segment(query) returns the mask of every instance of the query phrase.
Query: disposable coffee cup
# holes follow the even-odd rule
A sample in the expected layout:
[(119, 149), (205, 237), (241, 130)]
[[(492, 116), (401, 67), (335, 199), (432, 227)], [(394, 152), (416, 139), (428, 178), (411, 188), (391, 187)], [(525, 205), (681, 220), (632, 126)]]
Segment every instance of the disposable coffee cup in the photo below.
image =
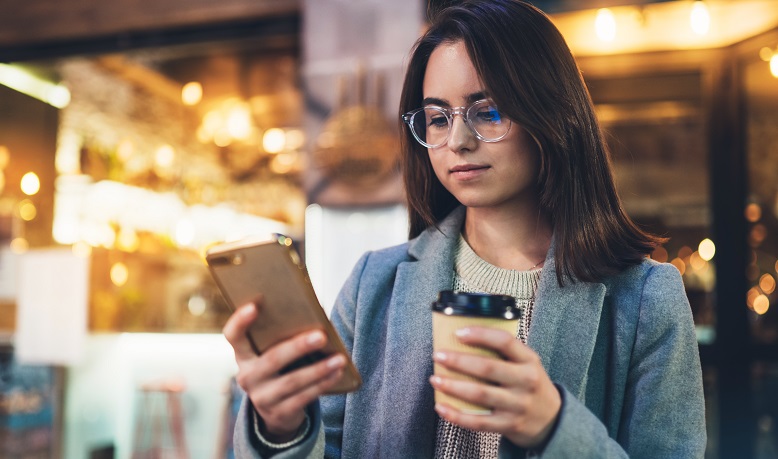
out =
[[(433, 351), (453, 351), (477, 355), (498, 357), (497, 352), (461, 343), (455, 334), (457, 330), (471, 326), (480, 326), (504, 330), (516, 336), (522, 311), (516, 306), (515, 300), (512, 296), (477, 293), (469, 293), (447, 290), (439, 292), (438, 300), (432, 303), (433, 327)], [(439, 391), (435, 391), (435, 403), (444, 403), (469, 414), (490, 414), (491, 410), (487, 407), (479, 406), (450, 396)], [(442, 365), (434, 363), (434, 374), (438, 376), (465, 381), (479, 381), (479, 378), (448, 370)]]

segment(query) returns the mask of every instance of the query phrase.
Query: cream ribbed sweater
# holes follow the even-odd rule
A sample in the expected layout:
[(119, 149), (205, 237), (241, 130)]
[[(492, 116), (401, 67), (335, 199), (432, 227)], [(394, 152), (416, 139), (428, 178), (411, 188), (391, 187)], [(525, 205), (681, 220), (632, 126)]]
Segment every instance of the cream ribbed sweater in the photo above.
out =
[[(522, 311), (522, 316), (516, 336), (526, 343), (538, 283), (541, 269), (522, 271), (503, 269), (490, 264), (478, 256), (460, 234), (458, 245), (455, 254), (453, 280), (453, 290), (458, 291), (500, 294), (513, 296)], [(452, 424), (439, 417), (435, 453), (436, 458), (459, 458), (464, 459), (479, 458), (496, 458), (500, 435), (495, 433), (471, 431)]]

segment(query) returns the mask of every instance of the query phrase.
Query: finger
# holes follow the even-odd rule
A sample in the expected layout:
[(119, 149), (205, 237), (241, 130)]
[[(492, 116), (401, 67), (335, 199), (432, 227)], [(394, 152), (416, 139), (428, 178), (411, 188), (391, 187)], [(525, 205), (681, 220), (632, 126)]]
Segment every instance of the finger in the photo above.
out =
[(246, 334), (250, 326), (258, 315), (257, 308), (254, 304), (247, 304), (236, 310), (229, 318), (223, 328), (223, 334), (235, 351), (236, 360), (240, 361), (249, 359), (255, 357), (256, 354)]
[(534, 361), (537, 356), (533, 350), (523, 343), (512, 334), (505, 331), (493, 328), (472, 326), (459, 329), (455, 332), (458, 339), (464, 344), (490, 349), (498, 353), (507, 359), (516, 362)]
[(471, 414), (465, 413), (447, 404), (441, 403), (435, 404), (435, 409), (439, 416), (454, 424), (470, 430), (502, 433), (508, 430), (510, 426), (510, 418), (502, 414), (493, 415)]
[(276, 344), (263, 353), (260, 358), (263, 371), (266, 374), (275, 374), (279, 373), (291, 364), (308, 354), (324, 347), (327, 341), (326, 335), (320, 330), (314, 330), (301, 333), (291, 338)]
[(470, 376), (502, 386), (524, 387), (528, 382), (528, 372), (534, 371), (531, 365), (512, 362), (489, 356), (476, 355), (468, 353), (449, 351), (437, 351), (433, 356), (434, 362), (454, 372)]
[(437, 376), (431, 376), (430, 381), (434, 388), (438, 391), (460, 400), (491, 409), (494, 413), (499, 412), (505, 412), (509, 411), (518, 414), (522, 414), (526, 409), (522, 401), (527, 396), (520, 394), (513, 394), (509, 391), (501, 387), (487, 384), (482, 382), (459, 380), (452, 378), (448, 378)]
[(319, 362), (304, 367), (283, 375), (268, 382), (266, 389), (265, 396), (270, 400), (276, 402), (294, 396), (298, 393), (302, 392), (311, 387), (328, 378), (332, 373), (340, 371), (345, 367), (347, 359), (341, 354), (336, 354)]
[(275, 400), (269, 414), (271, 416), (277, 413), (293, 413), (298, 412), (307, 406), (338, 383), (344, 373), (343, 369), (338, 369), (328, 374), (325, 378), (316, 381), (290, 396), (280, 400)]

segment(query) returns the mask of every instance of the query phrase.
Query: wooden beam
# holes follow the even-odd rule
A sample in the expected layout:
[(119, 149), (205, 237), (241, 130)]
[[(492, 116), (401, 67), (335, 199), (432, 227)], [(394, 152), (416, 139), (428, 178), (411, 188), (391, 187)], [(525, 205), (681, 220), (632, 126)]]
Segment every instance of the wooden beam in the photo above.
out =
[(116, 0), (106, 1), (84, 0), (35, 0), (11, 0), (4, 2), (3, 13), (0, 17), (0, 48), (66, 40), (80, 40), (132, 32), (188, 27), (224, 22), (238, 21), (300, 13), (300, 0), (221, 0), (217, 2), (210, 0)]

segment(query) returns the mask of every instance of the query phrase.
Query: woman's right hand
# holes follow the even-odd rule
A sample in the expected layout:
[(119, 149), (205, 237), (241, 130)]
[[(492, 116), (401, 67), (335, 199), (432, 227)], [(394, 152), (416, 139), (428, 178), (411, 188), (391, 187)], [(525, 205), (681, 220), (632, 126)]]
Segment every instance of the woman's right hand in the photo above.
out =
[(346, 360), (345, 356), (339, 354), (281, 375), (281, 370), (298, 359), (309, 353), (323, 348), (326, 343), (326, 335), (318, 330), (303, 333), (273, 346), (260, 355), (255, 354), (246, 333), (250, 325), (261, 313), (261, 300), (256, 305), (252, 304), (245, 305), (232, 314), (223, 328), (224, 335), (233, 348), (238, 366), (237, 383), (246, 393), (263, 422), (267, 440), (280, 443), (293, 439), (305, 420), (305, 407), (334, 385), (342, 375)]

